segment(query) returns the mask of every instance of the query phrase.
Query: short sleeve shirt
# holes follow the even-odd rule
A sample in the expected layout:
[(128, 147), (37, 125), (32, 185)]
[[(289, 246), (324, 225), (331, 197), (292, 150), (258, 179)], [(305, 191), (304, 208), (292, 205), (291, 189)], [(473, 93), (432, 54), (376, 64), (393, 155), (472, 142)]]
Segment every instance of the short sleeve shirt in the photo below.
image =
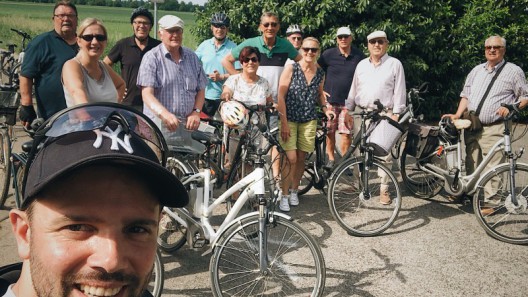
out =
[(34, 80), (34, 84), (38, 109), (41, 117), (47, 119), (57, 112), (66, 108), (66, 103), (61, 81), (62, 69), (64, 63), (74, 57), (78, 51), (78, 44), (70, 45), (53, 30), (38, 36), (30, 42), (26, 50), (23, 63), (21, 69), (21, 75)]
[(346, 58), (336, 46), (335, 48), (331, 48), (324, 51), (318, 60), (318, 64), (322, 67), (326, 74), (326, 77), (324, 87), (324, 91), (331, 95), (329, 96), (328, 102), (341, 105), (344, 105), (349, 92), (356, 68), (358, 64), (365, 56), (359, 49), (352, 47), (350, 54)]
[(120, 40), (113, 47), (108, 54), (108, 58), (114, 63), (120, 62), (121, 75), (125, 81), (127, 90), (126, 95), (122, 103), (126, 105), (140, 106), (143, 104), (141, 95), (141, 91), (136, 85), (139, 68), (144, 54), (162, 42), (158, 40), (148, 37), (147, 44), (143, 50), (138, 47), (135, 41), (135, 37), (131, 36)]
[(318, 91), (324, 77), (324, 71), (318, 67), (315, 75), (309, 84), (298, 62), (293, 63), (293, 71), (290, 84), (285, 101), (287, 117), (288, 121), (302, 123), (317, 119), (316, 108), (318, 99), (320, 95)]
[(225, 81), (224, 86), (229, 88), (229, 89), (233, 90), (233, 99), (244, 103), (249, 106), (254, 105), (266, 105), (266, 100), (271, 94), (271, 90), (267, 81), (263, 77), (259, 77), (258, 81), (253, 84), (248, 83), (242, 78), (241, 74), (237, 74), (231, 76)]
[[(226, 74), (227, 72), (221, 63), (222, 59), (237, 45), (227, 37), (222, 44), (217, 48), (214, 43), (215, 38), (213, 38), (206, 40), (200, 44), (195, 53), (201, 61), (206, 74), (212, 74), (215, 70), (219, 72), (219, 74)], [(221, 96), (223, 81), (218, 81), (216, 82), (208, 78), (208, 83), (205, 92), (205, 98), (212, 100), (219, 100)]]
[[(205, 89), (207, 83), (207, 79), (205, 73), (197, 56), (193, 51), (185, 47), (180, 47), (180, 60), (175, 62), (162, 42), (150, 51), (145, 54), (142, 60), (138, 74), (137, 85), (143, 87), (150, 87), (154, 88), (154, 95), (167, 110), (172, 113), (181, 118), (187, 117), (193, 110), (198, 91)], [(147, 107), (149, 106), (144, 105), (144, 113), (152, 119), (156, 119), (156, 114)]]
[(247, 46), (252, 46), (258, 48), (261, 54), (260, 64), (257, 73), (260, 76), (264, 77), (270, 85), (273, 99), (277, 103), (277, 99), (279, 80), (285, 64), (288, 58), (293, 59), (297, 58), (298, 52), (288, 40), (277, 36), (275, 44), (270, 50), (266, 44), (265, 44), (262, 36), (247, 39), (232, 50), (232, 56), (237, 60), (242, 49)]

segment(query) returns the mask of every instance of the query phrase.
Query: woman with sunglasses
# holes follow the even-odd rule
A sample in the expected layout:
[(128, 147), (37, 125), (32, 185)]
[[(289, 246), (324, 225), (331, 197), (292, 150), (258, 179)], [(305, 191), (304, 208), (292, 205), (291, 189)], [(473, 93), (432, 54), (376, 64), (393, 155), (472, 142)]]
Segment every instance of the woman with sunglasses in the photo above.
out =
[(125, 82), (112, 68), (101, 61), (100, 59), (107, 45), (107, 30), (99, 19), (92, 18), (88, 18), (83, 21), (79, 27), (77, 42), (80, 50), (76, 56), (65, 63), (62, 70), (62, 79), (66, 102), (67, 107), (84, 103), (93, 102), (121, 102), (125, 93)]
[(316, 65), (320, 44), (316, 38), (310, 37), (304, 39), (301, 48), (302, 60), (286, 66), (280, 78), (278, 98), (278, 108), (280, 120), (280, 144), (285, 150), (289, 162), (284, 162), (282, 169), (282, 194), (279, 207), (283, 211), (290, 211), (290, 205), (295, 206), (299, 205), (297, 193), (300, 181), (304, 170), (306, 153), (313, 152), (315, 145), (315, 138), (317, 126), (316, 104), (320, 105), (329, 118), (334, 113), (327, 109), (325, 104), (326, 100), (323, 92), (324, 78), (324, 71)]

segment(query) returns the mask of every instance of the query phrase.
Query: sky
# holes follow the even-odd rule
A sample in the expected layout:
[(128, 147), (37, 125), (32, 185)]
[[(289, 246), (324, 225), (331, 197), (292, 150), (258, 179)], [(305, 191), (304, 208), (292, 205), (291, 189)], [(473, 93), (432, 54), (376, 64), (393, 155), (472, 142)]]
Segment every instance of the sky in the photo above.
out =
[(204, 5), (207, 0), (182, 0), (187, 3), (189, 1), (190, 1), (195, 4)]

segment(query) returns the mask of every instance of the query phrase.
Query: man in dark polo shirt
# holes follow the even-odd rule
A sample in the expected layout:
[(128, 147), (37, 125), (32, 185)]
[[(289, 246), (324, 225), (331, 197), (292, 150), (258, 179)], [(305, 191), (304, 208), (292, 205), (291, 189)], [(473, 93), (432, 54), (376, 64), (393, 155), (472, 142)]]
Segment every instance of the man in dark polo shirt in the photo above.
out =
[(104, 62), (111, 66), (115, 63), (120, 62), (121, 66), (121, 75), (125, 81), (126, 85), (126, 90), (125, 97), (122, 103), (133, 107), (141, 111), (143, 108), (143, 103), (140, 89), (136, 85), (139, 68), (144, 54), (161, 43), (160, 41), (150, 37), (149, 34), (152, 28), (153, 20), (152, 14), (146, 8), (140, 7), (133, 11), (130, 21), (132, 25), (134, 35), (120, 40), (115, 45), (110, 51), (107, 57), (104, 58)]
[(22, 124), (28, 126), (32, 120), (36, 118), (36, 113), (33, 106), (32, 95), (33, 85), (35, 88), (35, 92), (38, 109), (40, 116), (46, 119), (66, 107), (61, 78), (62, 67), (65, 62), (75, 56), (78, 50), (76, 33), (78, 18), (77, 10), (74, 4), (67, 1), (58, 1), (54, 8), (52, 19), (54, 23), (54, 30), (42, 34), (38, 36), (29, 44), (25, 53), (24, 59), (21, 70), (20, 81), (21, 104), (20, 117)]
[(336, 145), (335, 131), (339, 131), (341, 138), (341, 142), (339, 146), (341, 152), (343, 155), (350, 146), (353, 132), (347, 129), (344, 123), (344, 115), (341, 111), (344, 107), (352, 82), (357, 64), (365, 57), (361, 51), (351, 45), (353, 39), (351, 30), (347, 27), (342, 27), (337, 30), (336, 38), (337, 47), (328, 49), (324, 51), (318, 60), (318, 64), (322, 67), (326, 74), (324, 90), (327, 95), (328, 109), (332, 109), (337, 114), (333, 121), (329, 121), (329, 128), (327, 136), (327, 152), (329, 159), (328, 167), (333, 167), (335, 158), (334, 153)]

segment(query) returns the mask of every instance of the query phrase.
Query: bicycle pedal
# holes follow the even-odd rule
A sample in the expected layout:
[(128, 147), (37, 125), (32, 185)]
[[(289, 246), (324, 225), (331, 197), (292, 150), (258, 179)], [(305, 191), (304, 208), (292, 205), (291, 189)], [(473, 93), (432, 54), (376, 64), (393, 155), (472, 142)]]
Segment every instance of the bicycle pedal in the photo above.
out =
[(208, 240), (207, 240), (203, 238), (197, 238), (199, 239), (195, 239), (195, 241), (193, 243), (193, 248), (203, 248), (207, 243), (208, 245)]

